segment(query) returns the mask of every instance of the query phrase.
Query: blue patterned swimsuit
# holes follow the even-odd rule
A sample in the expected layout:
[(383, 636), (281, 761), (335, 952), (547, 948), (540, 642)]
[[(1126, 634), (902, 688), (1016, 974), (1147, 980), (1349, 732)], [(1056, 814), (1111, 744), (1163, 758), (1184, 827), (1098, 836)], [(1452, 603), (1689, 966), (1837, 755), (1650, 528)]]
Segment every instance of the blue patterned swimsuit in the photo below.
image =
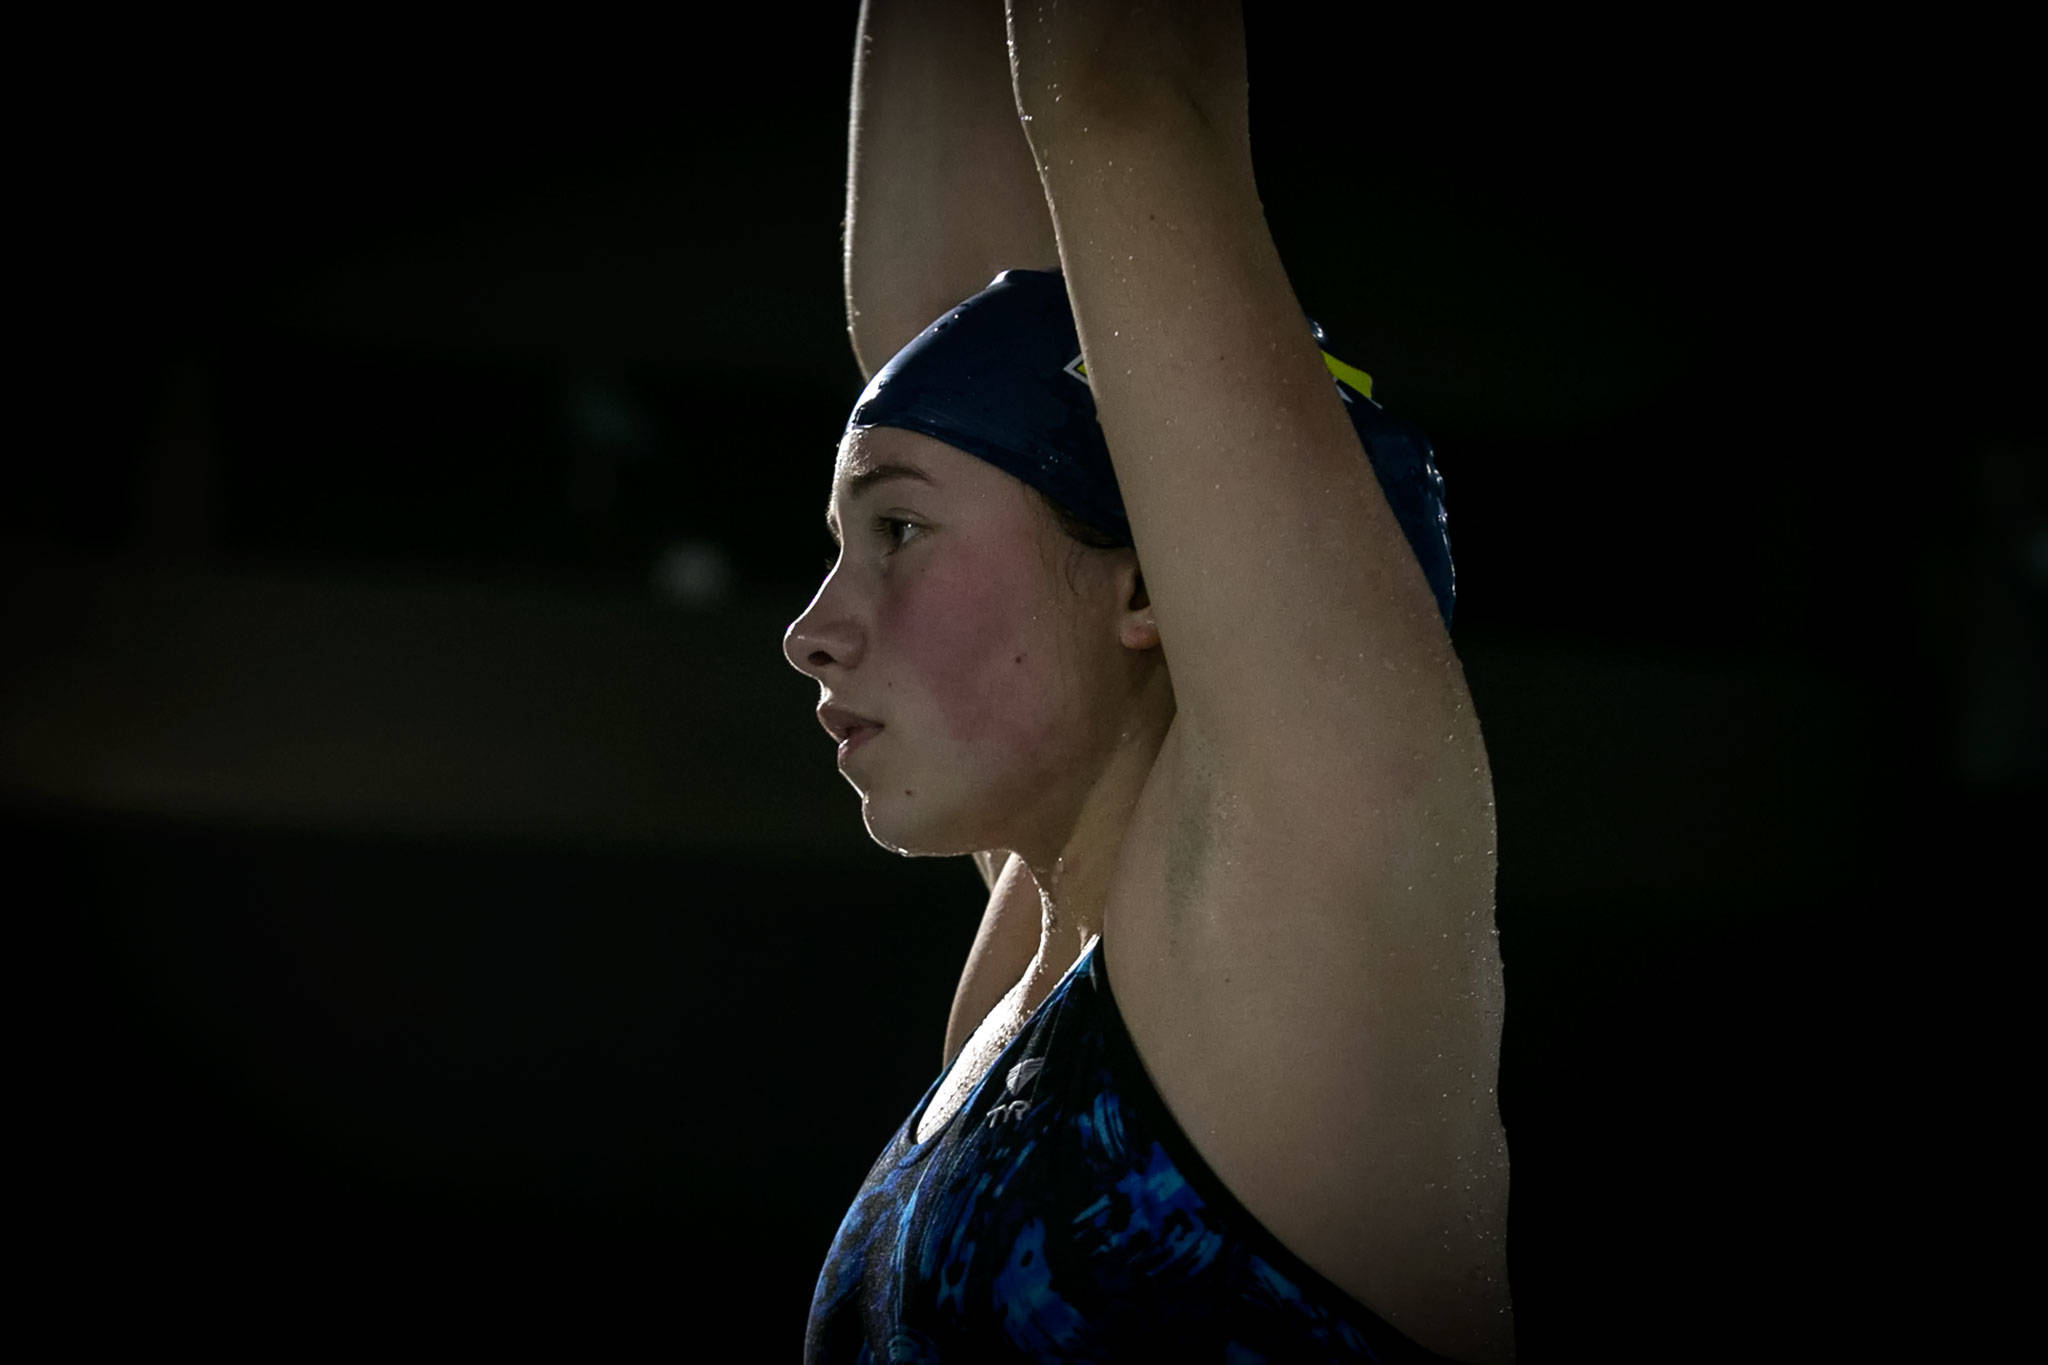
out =
[(1114, 1005), (1099, 937), (1043, 1002), (944, 1127), (923, 1145), (914, 1140), (917, 1123), (945, 1076), (943, 1071), (882, 1152), (838, 1230), (814, 1294), (806, 1338), (806, 1365), (931, 1362), (1151, 1362), (1439, 1361), (1297, 1258), (1248, 1213), (1194, 1150), (1146, 1075)]

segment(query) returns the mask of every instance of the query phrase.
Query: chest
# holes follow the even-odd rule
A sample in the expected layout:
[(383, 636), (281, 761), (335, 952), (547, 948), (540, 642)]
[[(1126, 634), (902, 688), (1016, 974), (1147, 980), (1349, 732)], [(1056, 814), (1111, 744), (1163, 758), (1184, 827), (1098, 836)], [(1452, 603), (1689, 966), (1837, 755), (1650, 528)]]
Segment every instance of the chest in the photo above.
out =
[(862, 1343), (878, 1354), (983, 1360), (1000, 1340), (1063, 1359), (1210, 1359), (1225, 1340), (1262, 1359), (1371, 1359), (1400, 1354), (1384, 1322), (1298, 1263), (1209, 1179), (1141, 1076), (1094, 952), (1067, 974), (982, 1082), (981, 1093), (919, 1152), (894, 1142), (875, 1165), (834, 1241), (813, 1305), (812, 1342), (839, 1341), (838, 1359), (853, 1359)]
[(1029, 972), (991, 1010), (971, 1034), (921, 1116), (914, 1132), (916, 1142), (926, 1143), (949, 1122), (996, 1059), (1019, 1035), (1037, 1004), (1044, 998), (1044, 990), (1037, 991), (1038, 999), (1032, 999), (1035, 975)]

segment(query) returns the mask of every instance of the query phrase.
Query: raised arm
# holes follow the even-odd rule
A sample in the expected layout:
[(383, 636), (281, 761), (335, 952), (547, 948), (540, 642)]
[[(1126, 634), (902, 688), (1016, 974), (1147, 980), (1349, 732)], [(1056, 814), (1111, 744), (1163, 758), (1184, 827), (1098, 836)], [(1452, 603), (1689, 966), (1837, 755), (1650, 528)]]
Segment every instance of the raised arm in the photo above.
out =
[[(1019, 109), (1039, 164), (1095, 401), (1138, 546), (1182, 720), (1230, 761), (1275, 762), (1293, 785), (1335, 760), (1346, 783), (1365, 761), (1411, 779), (1415, 763), (1435, 764), (1444, 743), (1465, 708), (1461, 679), (1427, 581), (1370, 469), (1268, 231), (1253, 174), (1243, 27), (1238, 5), (1220, 0), (1104, 0), (1098, 4), (1014, 5), (1014, 79)], [(1369, 170), (1362, 170), (1356, 212), (1371, 213)]]
[(973, 855), (991, 891), (963, 968), (949, 1016), (942, 1054), (943, 1064), (950, 1065), (980, 1023), (1027, 970), (1039, 945), (1043, 916), (1036, 883), (1021, 859), (1005, 850)]
[[(1010, 1), (1013, 84), (1047, 197), (1090, 383), (1135, 540), (1175, 697), (1175, 782), (1159, 820), (1176, 831), (1175, 882), (1159, 870), (1160, 904), (1129, 898), (1104, 928), (1126, 1026), (1155, 1081), (1207, 1161), (1274, 1233), (1419, 1344), (1477, 1365), (1514, 1356), (1505, 1257), (1508, 1154), (1494, 1096), (1504, 998), (1493, 908), (1496, 860), (1490, 771), (1470, 695), (1433, 595), (1330, 379), (1266, 224), (1253, 176), (1242, 13), (1232, 0), (1071, 0), (1057, 5)], [(1362, 165), (1349, 212), (1371, 213), (1372, 170)]]
[(850, 338), (864, 378), (869, 376), (938, 315), (980, 289), (1004, 268), (1052, 268), (1059, 261), (1045, 197), (1014, 107), (1001, 0), (863, 0), (854, 60), (845, 227), (845, 287)]

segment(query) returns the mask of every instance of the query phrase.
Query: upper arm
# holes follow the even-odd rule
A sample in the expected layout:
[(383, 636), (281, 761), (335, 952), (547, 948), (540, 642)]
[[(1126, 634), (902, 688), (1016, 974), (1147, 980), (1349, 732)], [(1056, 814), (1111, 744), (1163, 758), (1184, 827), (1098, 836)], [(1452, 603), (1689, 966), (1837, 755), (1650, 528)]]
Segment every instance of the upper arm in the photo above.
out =
[(862, 5), (853, 72), (845, 230), (845, 287), (850, 338), (864, 376), (870, 376), (939, 314), (976, 292), (1005, 268), (1050, 268), (1057, 260), (1049, 212), (1011, 94), (1001, 0), (868, 0)]
[[(1026, 971), (1039, 946), (1042, 917), (1036, 882), (1020, 857), (999, 852), (995, 856), (1003, 859), (990, 880), (990, 894), (959, 981), (950, 1013), (943, 1050), (944, 1063), (949, 1066), (979, 1024)], [(977, 866), (985, 866), (984, 855), (976, 854)]]
[(988, 890), (993, 891), (996, 881), (1007, 861), (1008, 853), (1002, 850), (975, 851), (970, 855)]
[(1344, 786), (1448, 763), (1468, 771), (1478, 734), (1433, 593), (1378, 483), (1326, 369), (1263, 218), (1243, 128), (1184, 99), (1135, 100), (1125, 91), (1116, 110), (1064, 116), (1093, 119), (1089, 134), (1038, 147), (1088, 375), (1137, 546), (1180, 714), (1233, 767), (1266, 766)]

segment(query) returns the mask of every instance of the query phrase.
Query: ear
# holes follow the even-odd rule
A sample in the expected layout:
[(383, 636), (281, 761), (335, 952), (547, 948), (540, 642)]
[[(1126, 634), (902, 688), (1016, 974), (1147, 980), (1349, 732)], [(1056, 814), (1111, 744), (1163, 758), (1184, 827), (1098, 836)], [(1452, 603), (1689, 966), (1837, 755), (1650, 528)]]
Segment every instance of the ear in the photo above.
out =
[(1117, 584), (1120, 597), (1126, 604), (1119, 623), (1119, 641), (1127, 648), (1137, 650), (1157, 648), (1160, 641), (1142, 571), (1132, 555), (1117, 569)]

